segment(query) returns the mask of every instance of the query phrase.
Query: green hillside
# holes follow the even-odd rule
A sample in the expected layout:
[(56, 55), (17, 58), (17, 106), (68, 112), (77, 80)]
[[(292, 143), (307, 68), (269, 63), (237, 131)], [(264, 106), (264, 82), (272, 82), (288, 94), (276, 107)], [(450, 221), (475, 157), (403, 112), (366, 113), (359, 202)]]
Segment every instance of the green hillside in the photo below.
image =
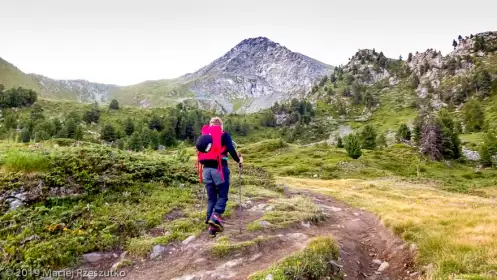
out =
[(153, 104), (154, 107), (163, 107), (175, 105), (187, 98), (192, 98), (196, 95), (188, 89), (188, 85), (183, 83), (178, 80), (160, 80), (156, 81), (148, 81), (138, 84), (126, 87), (123, 87), (117, 90), (110, 92), (110, 98), (114, 98), (123, 104), (133, 106), (140, 105), (140, 101), (146, 100), (146, 104)]
[[(349, 226), (335, 227), (340, 213), (350, 212), (354, 222), (370, 215), (381, 220), (383, 230), (394, 233), (414, 256), (409, 271), (434, 279), (446, 279), (455, 275), (459, 279), (493, 279), (497, 244), (495, 237), (497, 219), (494, 200), (497, 194), (496, 162), (472, 161), (451, 155), (435, 160), (420, 151), (421, 146), (413, 141), (363, 148), (360, 158), (351, 158), (346, 138), (344, 147), (324, 142), (344, 125), (350, 126), (358, 136), (362, 145), (372, 139), (362, 133), (368, 124), (380, 135), (390, 131), (396, 132), (402, 123), (412, 124), (420, 109), (416, 91), (409, 84), (409, 78), (403, 78), (396, 84), (356, 85), (347, 75), (333, 84), (329, 79), (317, 85), (310, 100), (293, 100), (253, 114), (222, 114), (225, 130), (231, 134), (244, 158), (245, 164), (241, 180), (235, 176), (237, 166), (232, 166), (232, 186), (242, 186), (241, 204), (269, 209), (258, 217), (249, 210), (243, 235), (238, 232), (239, 211), (238, 188), (231, 188), (226, 215), (228, 230), (213, 241), (206, 239), (206, 228), (203, 223), (205, 198), (198, 184), (193, 143), (202, 127), (215, 113), (181, 103), (169, 107), (141, 109), (123, 104), (113, 107), (33, 97), (30, 91), (5, 89), (0, 92), (0, 225), (0, 276), (4, 279), (19, 279), (2, 272), (26, 267), (39, 270), (92, 267), (139, 273), (142, 265), (165, 265), (170, 272), (171, 259), (151, 262), (154, 250), (161, 246), (172, 248), (196, 237), (195, 246), (205, 246), (201, 257), (212, 263), (233, 260), (233, 256), (273, 256), (275, 250), (263, 250), (267, 246), (287, 249), (285, 260), (267, 262), (268, 267), (253, 266), (254, 279), (266, 279), (266, 274), (312, 273), (315, 277), (329, 275), (342, 280), (340, 274), (332, 274), (329, 263), (338, 261), (339, 246), (331, 239), (321, 242), (311, 241), (307, 249), (290, 248), (287, 241), (278, 238), (278, 234), (290, 231), (297, 237), (307, 232), (313, 236), (330, 236), (320, 230), (331, 227), (338, 243), (343, 244), (340, 234), (350, 236)], [(497, 144), (490, 124), (457, 137), (473, 144), (472, 148), (488, 145), (490, 155), (497, 153)], [(431, 108), (429, 112), (443, 126), (443, 133), (456, 131), (449, 124), (463, 123), (464, 101), (461, 108), (448, 107), (449, 117)], [(471, 96), (481, 104), (486, 123), (493, 122), (496, 93), (495, 88), (485, 97)], [(375, 256), (370, 251), (352, 250), (350, 255), (342, 254), (339, 259), (357, 264), (350, 256), (361, 254), (360, 264), (369, 268)], [(324, 215), (318, 206), (329, 196), (345, 202), (353, 208), (343, 212), (336, 203), (329, 207), (334, 210)], [(83, 262), (85, 254), (101, 252), (125, 256), (91, 264)], [(176, 253), (190, 263), (195, 261), (186, 250)], [(151, 83), (146, 88), (159, 91), (170, 88)], [(388, 262), (406, 264), (394, 253)], [(16, 196), (23, 198), (19, 207), (10, 199)], [(363, 242), (373, 249), (374, 244), (362, 239), (355, 242)]]
[(38, 92), (41, 92), (40, 86), (37, 82), (33, 77), (29, 75), (24, 73), (13, 65), (6, 61), (0, 58), (0, 84), (2, 84), (7, 88), (17, 87), (21, 87), (34, 90)]

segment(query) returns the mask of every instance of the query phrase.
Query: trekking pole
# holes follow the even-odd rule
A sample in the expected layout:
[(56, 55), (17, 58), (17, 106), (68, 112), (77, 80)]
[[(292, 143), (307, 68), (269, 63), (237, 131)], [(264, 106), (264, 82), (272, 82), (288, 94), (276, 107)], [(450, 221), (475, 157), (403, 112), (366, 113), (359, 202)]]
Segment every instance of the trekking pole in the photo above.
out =
[(243, 217), (243, 212), (242, 199), (241, 192), (242, 192), (241, 188), (242, 182), (242, 167), (239, 167), (239, 204), (240, 218), (239, 231), (240, 235), (242, 233)]

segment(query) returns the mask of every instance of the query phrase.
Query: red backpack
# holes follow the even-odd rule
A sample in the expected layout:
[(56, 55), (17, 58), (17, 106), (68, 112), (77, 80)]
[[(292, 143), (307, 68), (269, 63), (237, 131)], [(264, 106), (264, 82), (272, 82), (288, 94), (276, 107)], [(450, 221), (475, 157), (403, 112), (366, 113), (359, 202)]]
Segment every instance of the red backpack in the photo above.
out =
[(212, 138), (212, 144), (208, 152), (201, 152), (197, 150), (197, 169), (199, 173), (199, 177), (201, 184), (203, 180), (202, 168), (202, 164), (200, 162), (204, 160), (216, 160), (218, 163), (218, 172), (220, 172), (224, 182), (224, 175), (222, 171), (222, 152), (226, 149), (221, 145), (221, 140), (223, 133), (221, 126), (211, 125), (213, 126), (204, 125), (201, 131), (202, 135), (210, 135)]

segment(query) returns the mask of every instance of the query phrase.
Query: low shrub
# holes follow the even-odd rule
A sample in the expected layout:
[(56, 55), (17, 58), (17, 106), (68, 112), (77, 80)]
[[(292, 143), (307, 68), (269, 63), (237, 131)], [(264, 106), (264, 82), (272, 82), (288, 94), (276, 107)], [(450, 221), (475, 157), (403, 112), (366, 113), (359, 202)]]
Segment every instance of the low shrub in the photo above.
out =
[(319, 237), (310, 241), (309, 245), (302, 251), (294, 254), (288, 257), (264, 271), (256, 273), (249, 278), (251, 280), (267, 279), (267, 275), (271, 274), (274, 279), (332, 279), (334, 280), (343, 279), (343, 275), (333, 270), (333, 266), (330, 265), (330, 261), (337, 261), (339, 257), (339, 247), (336, 241), (329, 237)]

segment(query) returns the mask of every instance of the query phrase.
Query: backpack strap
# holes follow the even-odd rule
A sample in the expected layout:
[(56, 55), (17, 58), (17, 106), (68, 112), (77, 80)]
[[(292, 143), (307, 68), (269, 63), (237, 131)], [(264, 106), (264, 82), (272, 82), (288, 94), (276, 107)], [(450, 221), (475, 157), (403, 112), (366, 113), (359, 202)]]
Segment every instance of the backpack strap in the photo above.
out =
[(225, 180), (224, 177), (224, 174), (222, 166), (222, 159), (220, 154), (218, 157), (218, 173), (220, 173), (221, 177), (224, 183)]

